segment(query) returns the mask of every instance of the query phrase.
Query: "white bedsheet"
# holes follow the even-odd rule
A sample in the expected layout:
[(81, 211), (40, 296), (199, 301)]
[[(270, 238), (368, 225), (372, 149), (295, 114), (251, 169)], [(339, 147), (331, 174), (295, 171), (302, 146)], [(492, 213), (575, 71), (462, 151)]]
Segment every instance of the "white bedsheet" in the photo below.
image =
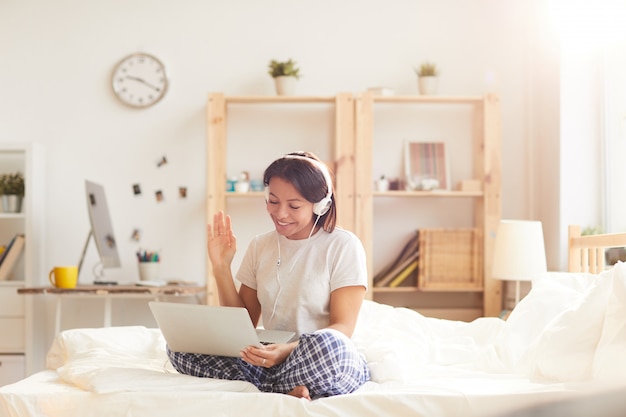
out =
[(532, 292), (521, 301), (506, 322), (496, 318), (482, 318), (469, 323), (426, 318), (411, 310), (368, 302), (364, 304), (353, 339), (368, 361), (373, 379), (354, 394), (308, 401), (277, 394), (261, 393), (250, 383), (196, 378), (176, 373), (167, 360), (164, 341), (159, 331), (140, 326), (68, 330), (58, 336), (48, 354), (48, 370), (11, 385), (0, 388), (0, 416), (110, 416), (115, 415), (150, 416), (242, 415), (267, 416), (378, 416), (382, 415), (447, 416), (483, 416), (494, 415), (538, 402), (564, 398), (626, 384), (626, 265), (620, 264), (598, 277), (586, 274), (558, 274), (534, 283)]

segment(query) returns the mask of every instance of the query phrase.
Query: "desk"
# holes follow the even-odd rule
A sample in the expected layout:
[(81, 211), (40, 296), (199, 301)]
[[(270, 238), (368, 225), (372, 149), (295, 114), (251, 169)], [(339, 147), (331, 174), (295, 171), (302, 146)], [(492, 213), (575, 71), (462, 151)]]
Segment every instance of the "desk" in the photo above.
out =
[(50, 286), (36, 287), (24, 287), (17, 290), (18, 294), (29, 295), (54, 295), (58, 298), (56, 300), (55, 323), (55, 334), (59, 334), (61, 326), (62, 306), (61, 302), (63, 298), (103, 298), (105, 303), (104, 310), (104, 327), (111, 327), (111, 298), (151, 298), (158, 301), (162, 296), (194, 296), (198, 297), (207, 291), (205, 286), (185, 285), (148, 286), (132, 285), (80, 285), (75, 288), (69, 289), (58, 288)]

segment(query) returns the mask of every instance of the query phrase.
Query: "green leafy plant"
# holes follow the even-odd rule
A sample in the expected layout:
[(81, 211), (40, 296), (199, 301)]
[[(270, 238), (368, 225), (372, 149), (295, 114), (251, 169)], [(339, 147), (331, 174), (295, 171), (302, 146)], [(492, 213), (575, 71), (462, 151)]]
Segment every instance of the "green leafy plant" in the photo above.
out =
[(590, 235), (603, 234), (604, 232), (603, 228), (599, 226), (587, 226), (582, 230), (581, 235), (583, 236)]
[(274, 78), (281, 76), (292, 76), (299, 80), (300, 76), (299, 72), (300, 70), (297, 66), (296, 68), (297, 63), (291, 59), (285, 61), (271, 60), (269, 64), (269, 69), (268, 73)]
[(4, 174), (0, 175), (0, 195), (16, 195), (23, 196), (25, 188), (24, 182), (24, 178), (22, 174), (18, 172), (12, 174)]
[(416, 72), (418, 76), (437, 76), (439, 72), (435, 63), (425, 62), (420, 65), (420, 67), (415, 69)]

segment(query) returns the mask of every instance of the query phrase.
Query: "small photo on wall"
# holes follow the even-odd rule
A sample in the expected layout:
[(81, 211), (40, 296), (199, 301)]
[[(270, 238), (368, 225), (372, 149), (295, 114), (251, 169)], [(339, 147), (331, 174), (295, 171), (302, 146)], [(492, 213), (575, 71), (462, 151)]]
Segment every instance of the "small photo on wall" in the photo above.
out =
[(141, 233), (140, 229), (136, 228), (137, 229), (133, 229), (131, 236), (131, 240), (137, 242), (139, 242), (141, 239)]
[(159, 168), (167, 164), (168, 161), (167, 160), (166, 156), (162, 156), (157, 163), (157, 167), (159, 167)]

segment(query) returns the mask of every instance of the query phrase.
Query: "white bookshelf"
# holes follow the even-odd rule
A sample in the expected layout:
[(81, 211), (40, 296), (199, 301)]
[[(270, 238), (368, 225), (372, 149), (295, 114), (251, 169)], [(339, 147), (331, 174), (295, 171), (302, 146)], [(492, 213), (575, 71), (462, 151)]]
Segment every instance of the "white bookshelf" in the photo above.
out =
[(8, 280), (0, 282), (0, 332), (4, 335), (0, 339), (0, 384), (10, 383), (29, 375), (43, 366), (45, 351), (43, 332), (36, 330), (36, 307), (34, 298), (17, 295), (17, 289), (25, 286), (40, 285), (43, 281), (44, 275), (42, 267), (45, 194), (44, 182), (43, 151), (40, 146), (30, 143), (0, 143), (0, 174), (22, 172), (25, 179), (25, 194), (20, 213), (4, 213), (0, 204), (0, 243), (7, 244), (18, 233), (23, 233), (25, 237), (24, 249)]

